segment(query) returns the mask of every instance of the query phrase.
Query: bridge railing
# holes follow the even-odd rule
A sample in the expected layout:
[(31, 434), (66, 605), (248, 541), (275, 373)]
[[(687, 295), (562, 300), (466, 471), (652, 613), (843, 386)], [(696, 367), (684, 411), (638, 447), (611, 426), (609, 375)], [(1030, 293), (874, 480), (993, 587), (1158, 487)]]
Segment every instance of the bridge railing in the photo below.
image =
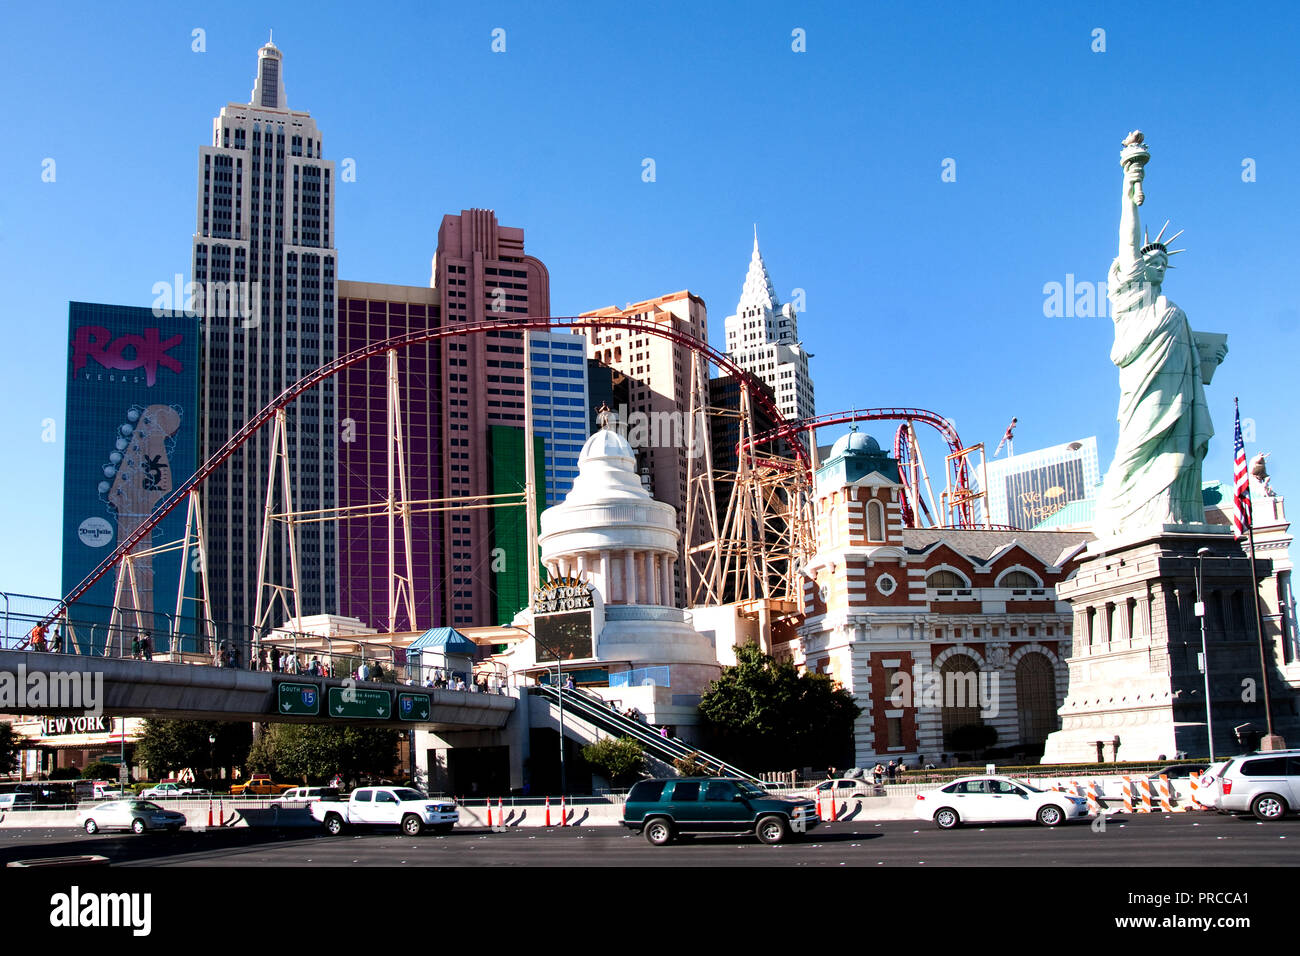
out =
[[(171, 661), (293, 674), (343, 678), (356, 674), (363, 662), (369, 670), (379, 665), (382, 680), (423, 684), (434, 677), (438, 668), (408, 663), (406, 649), (377, 640), (375, 635), (326, 635), (227, 621), (203, 622), (193, 617), (178, 618), (163, 611), (141, 612), (128, 605), (103, 605), (81, 601), (73, 602), (44, 636), (44, 650), (77, 655)], [(60, 603), (56, 598), (0, 591), (0, 649), (39, 651), (32, 644), (33, 629)], [(474, 675), (469, 668), (461, 674), (468, 685), (473, 683)]]

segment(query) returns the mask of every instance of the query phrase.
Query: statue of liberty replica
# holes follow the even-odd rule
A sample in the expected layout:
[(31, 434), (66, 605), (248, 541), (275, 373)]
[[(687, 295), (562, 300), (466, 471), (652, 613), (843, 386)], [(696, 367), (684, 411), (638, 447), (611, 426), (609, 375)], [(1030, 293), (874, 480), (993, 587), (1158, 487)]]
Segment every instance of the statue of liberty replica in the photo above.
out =
[[(1202, 467), (1213, 431), (1204, 390), (1227, 351), (1226, 336), (1193, 331), (1184, 312), (1162, 293), (1177, 234), (1165, 238), (1168, 222), (1153, 239), (1140, 226), (1144, 173), (1151, 154), (1140, 131), (1123, 141), (1120, 159), (1123, 175), (1118, 253), (1107, 275), (1115, 338), (1109, 358), (1119, 370), (1118, 445), (1098, 499), (1094, 540), (1057, 588), (1057, 597), (1070, 603), (1073, 615), (1068, 687), (1060, 712), (1061, 728), (1048, 736), (1043, 762), (1162, 760), (1181, 754), (1212, 758), (1256, 746), (1245, 735), (1280, 741), (1268, 704), (1271, 685), (1285, 701), (1278, 713), (1294, 709), (1295, 692), (1284, 683), (1274, 643), (1263, 638), (1255, 603), (1261, 599), (1271, 620), (1278, 615), (1279, 586), (1272, 560), (1248, 557), (1224, 524), (1208, 524), (1202, 496)], [(1253, 681), (1260, 693), (1243, 693), (1243, 676)], [(1295, 730), (1296, 720), (1277, 721), (1277, 729)]]
[(1144, 200), (1142, 184), (1150, 154), (1140, 130), (1125, 139), (1120, 159), (1124, 171), (1118, 254), (1108, 273), (1108, 291), (1115, 333), (1111, 359), (1118, 368), (1120, 388), (1118, 445), (1098, 502), (1096, 530), (1100, 538), (1170, 525), (1205, 524), (1202, 496), (1202, 465), (1213, 430), (1203, 390), (1226, 353), (1226, 336), (1193, 332), (1184, 311), (1166, 298), (1162, 291), (1171, 256), (1185, 250), (1167, 248), (1182, 232), (1163, 238), (1168, 221), (1153, 241), (1142, 231), (1138, 211)]

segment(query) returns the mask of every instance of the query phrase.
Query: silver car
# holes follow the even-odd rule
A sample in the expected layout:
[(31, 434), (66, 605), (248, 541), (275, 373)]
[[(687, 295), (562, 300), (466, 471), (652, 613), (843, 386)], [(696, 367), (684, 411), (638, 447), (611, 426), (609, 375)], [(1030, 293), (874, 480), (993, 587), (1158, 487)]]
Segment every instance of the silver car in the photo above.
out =
[(129, 829), (138, 834), (150, 830), (164, 829), (174, 833), (187, 823), (184, 814), (168, 810), (151, 801), (136, 799), (129, 799), (107, 802), (80, 812), (76, 818), (76, 825), (83, 827), (90, 835), (109, 829)]
[(1230, 760), (1218, 776), (1216, 791), (1216, 806), (1221, 812), (1236, 813), (1252, 813), (1261, 821), (1269, 822), (1282, 819), (1287, 813), (1300, 811), (1300, 750), (1260, 752)]

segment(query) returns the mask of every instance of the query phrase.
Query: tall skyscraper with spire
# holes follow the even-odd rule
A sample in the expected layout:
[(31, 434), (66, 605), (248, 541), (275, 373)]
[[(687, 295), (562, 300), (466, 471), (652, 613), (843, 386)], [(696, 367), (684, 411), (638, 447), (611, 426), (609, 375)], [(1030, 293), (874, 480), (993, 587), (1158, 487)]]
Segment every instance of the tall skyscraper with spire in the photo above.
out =
[[(334, 238), (335, 164), (323, 158), (322, 135), (308, 113), (288, 109), (281, 51), (269, 40), (258, 52), (257, 73), (249, 104), (229, 103), (213, 121), (212, 143), (199, 150), (197, 222), (193, 240), (193, 275), (202, 334), (200, 459), (205, 459), (287, 386), (336, 356), (337, 260)], [(208, 571), (215, 618), (237, 625), (252, 625), (257, 601), (258, 561), (273, 430), (268, 425), (205, 482), (203, 493)], [(298, 397), (286, 410), (287, 444), (295, 512), (335, 507), (337, 496), (336, 453), (338, 430), (334, 382), (330, 381)], [(336, 611), (338, 602), (336, 532), (333, 521), (295, 524), (303, 615)], [(276, 584), (290, 584), (290, 560), (282, 524), (270, 540), (267, 577)], [(273, 625), (285, 617), (282, 607), (271, 614)], [(228, 632), (246, 640), (249, 629)]]
[(791, 304), (781, 305), (761, 255), (755, 226), (753, 252), (736, 312), (725, 319), (726, 351), (736, 363), (772, 388), (781, 414), (788, 420), (809, 418), (815, 415), (814, 389), (808, 366), (809, 353), (805, 351), (798, 337), (796, 308)]

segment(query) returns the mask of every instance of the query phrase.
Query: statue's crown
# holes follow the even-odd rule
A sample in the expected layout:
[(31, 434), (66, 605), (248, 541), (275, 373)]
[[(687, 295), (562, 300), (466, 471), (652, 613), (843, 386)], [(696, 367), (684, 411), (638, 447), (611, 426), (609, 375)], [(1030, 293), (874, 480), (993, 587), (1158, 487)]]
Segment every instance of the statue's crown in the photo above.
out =
[(1140, 250), (1140, 255), (1145, 256), (1153, 252), (1159, 252), (1168, 257), (1186, 251), (1185, 249), (1170, 250), (1167, 246), (1180, 236), (1184, 230), (1180, 230), (1176, 233), (1170, 236), (1167, 240), (1163, 240), (1164, 232), (1171, 223), (1167, 220), (1154, 241), (1150, 241), (1149, 234), (1144, 230), (1144, 244)]

